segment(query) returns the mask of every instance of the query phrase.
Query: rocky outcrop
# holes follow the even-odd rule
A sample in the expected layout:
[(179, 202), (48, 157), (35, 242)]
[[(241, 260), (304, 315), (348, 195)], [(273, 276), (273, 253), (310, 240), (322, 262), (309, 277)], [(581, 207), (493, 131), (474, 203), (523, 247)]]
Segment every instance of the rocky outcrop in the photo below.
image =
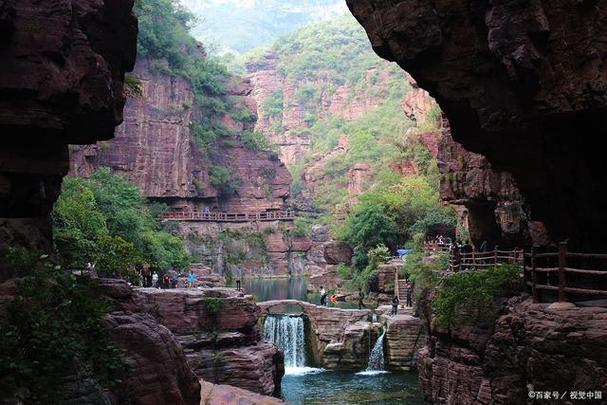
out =
[(424, 341), (423, 330), (420, 318), (404, 313), (396, 316), (384, 316), (386, 332), (385, 339), (386, 364), (387, 368), (391, 370), (408, 371), (417, 367), (417, 354), (423, 345)]
[(345, 242), (341, 241), (331, 241), (326, 244), (324, 248), (324, 258), (327, 263), (331, 265), (340, 264), (350, 265), (352, 260), (353, 252), (352, 248)]
[(422, 389), (427, 401), (437, 404), (458, 403), (507, 404), (528, 402), (528, 391), (557, 391), (569, 397), (569, 390), (596, 391), (606, 392), (607, 386), (604, 376), (607, 372), (607, 352), (602, 343), (607, 335), (607, 309), (597, 307), (560, 309), (553, 308), (547, 304), (533, 304), (530, 299), (514, 298), (508, 302), (495, 324), (470, 327), (460, 327), (450, 331), (441, 330), (434, 325), (426, 347), (420, 351), (418, 365)]
[(182, 346), (189, 365), (199, 378), (215, 383), (233, 385), (266, 395), (277, 394), (280, 390), (280, 381), (284, 373), (283, 356), (273, 344), (260, 341), (260, 334), (257, 325), (260, 314), (260, 310), (253, 301), (251, 296), (246, 296), (230, 289), (212, 288), (210, 289), (179, 289), (173, 290), (139, 289), (134, 293), (132, 300), (137, 306), (154, 315), (157, 321), (171, 331)]
[(197, 405), (200, 401), (200, 386), (197, 377), (188, 365), (181, 346), (169, 329), (157, 322), (152, 316), (142, 313), (127, 313), (113, 313), (105, 320), (113, 340), (123, 349), (127, 351), (127, 361), (132, 370), (125, 381), (114, 391), (114, 399), (119, 403), (130, 403), (136, 405), (144, 405), (152, 403), (188, 404)]
[(366, 163), (357, 163), (351, 167), (348, 171), (347, 175), (348, 179), (348, 196), (350, 200), (355, 201), (360, 194), (367, 190), (370, 185), (373, 174), (370, 165)]
[[(261, 341), (258, 323), (261, 311), (252, 298), (232, 289), (220, 288), (178, 289), (163, 290), (148, 288), (134, 290), (124, 281), (103, 279), (101, 289), (104, 295), (111, 299), (117, 312), (113, 313), (108, 321), (111, 333), (122, 347), (128, 350), (128, 359), (135, 369), (130, 378), (116, 391), (135, 403), (140, 403), (146, 391), (150, 398), (162, 398), (165, 394), (178, 399), (170, 403), (182, 404), (199, 403), (189, 401), (193, 393), (199, 394), (198, 378), (209, 382), (232, 385), (265, 395), (277, 395), (284, 372), (284, 360), (281, 352), (273, 344)], [(153, 381), (149, 393), (143, 382)], [(163, 367), (153, 362), (164, 358)], [(131, 385), (140, 385), (138, 389), (130, 389)], [(156, 390), (163, 392), (156, 395)]]
[[(134, 2), (89, 1), (21, 1), (5, 0), (0, 2), (0, 128), (3, 135), (0, 141), (0, 237), (3, 242), (1, 250), (11, 243), (51, 251), (49, 214), (60, 190), (61, 179), (67, 173), (68, 165), (67, 143), (89, 143), (113, 137), (115, 127), (122, 119), (124, 73), (132, 68), (135, 59), (137, 24), (131, 11)], [(0, 279), (4, 279), (6, 271), (0, 262)]]
[[(468, 151), (460, 144), (451, 139), (450, 129), (447, 125), (443, 131), (438, 153), (439, 167), (441, 173), (440, 192), (441, 200), (451, 204), (463, 206), (466, 210), (463, 215), (464, 225), (468, 230), (472, 241), (478, 247), (485, 239), (492, 246), (497, 244), (504, 248), (508, 248), (527, 245), (534, 234), (529, 232), (528, 209), (512, 175), (507, 172), (495, 170), (491, 164), (484, 156)], [(534, 243), (541, 246), (547, 242), (535, 238)]]
[(210, 382), (201, 381), (201, 404), (242, 405), (277, 405), (284, 404), (284, 402), (276, 398), (257, 394), (247, 390), (227, 385), (221, 385), (209, 383)]
[[(606, 249), (607, 243), (601, 236), (607, 226), (607, 216), (595, 194), (607, 184), (600, 144), (606, 128), (607, 72), (602, 68), (607, 47), (605, 43), (607, 5), (593, 1), (571, 2), (567, 0), (522, 2), (515, 1), (475, 2), (439, 0), (435, 2), (411, 1), (347, 0), (350, 10), (366, 29), (374, 49), (380, 56), (395, 61), (437, 100), (450, 122), (453, 138), (467, 149), (486, 156), (494, 169), (511, 173), (530, 211), (530, 220), (544, 222), (554, 241), (569, 238), (569, 243), (581, 249)], [(583, 141), (572, 134), (583, 134)]]

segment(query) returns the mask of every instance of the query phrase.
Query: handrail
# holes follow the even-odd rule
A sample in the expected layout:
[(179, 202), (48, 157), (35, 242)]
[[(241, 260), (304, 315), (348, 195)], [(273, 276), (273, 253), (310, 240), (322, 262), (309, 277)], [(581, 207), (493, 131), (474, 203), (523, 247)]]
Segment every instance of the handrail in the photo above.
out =
[[(568, 259), (574, 258), (597, 259), (607, 259), (607, 254), (590, 254), (584, 253), (568, 252), (567, 246), (567, 242), (560, 242), (558, 252), (544, 253), (535, 253), (533, 247), (530, 254), (526, 254), (525, 257), (530, 259), (531, 266), (524, 265), (524, 271), (526, 282), (531, 288), (534, 302), (541, 302), (541, 298), (540, 290), (556, 291), (558, 294), (558, 302), (565, 302), (567, 299), (566, 294), (587, 294), (594, 295), (598, 294), (607, 296), (607, 289), (597, 289), (594, 287), (607, 288), (603, 281), (597, 283), (591, 288), (576, 284), (578, 280), (577, 276), (587, 281), (592, 277), (598, 281), (596, 277), (607, 276), (607, 263), (604, 263), (606, 270), (594, 269), (585, 269), (570, 267), (572, 263), (568, 263)], [(547, 285), (539, 282), (540, 275), (542, 275), (542, 280), (550, 284), (559, 283), (556, 285)], [(558, 264), (553, 260), (539, 260), (537, 259), (558, 258)], [(531, 274), (531, 281), (528, 281), (527, 274)], [(557, 280), (554, 279), (553, 273), (557, 273)], [(547, 267), (542, 267), (537, 263), (542, 263)], [(581, 265), (577, 261), (576, 266)], [(553, 267), (556, 263), (557, 267)]]
[(171, 211), (162, 215), (163, 220), (199, 221), (204, 222), (243, 222), (256, 221), (293, 220), (295, 216), (292, 211), (272, 211), (250, 212), (227, 212), (212, 212), (190, 211), (187, 212)]

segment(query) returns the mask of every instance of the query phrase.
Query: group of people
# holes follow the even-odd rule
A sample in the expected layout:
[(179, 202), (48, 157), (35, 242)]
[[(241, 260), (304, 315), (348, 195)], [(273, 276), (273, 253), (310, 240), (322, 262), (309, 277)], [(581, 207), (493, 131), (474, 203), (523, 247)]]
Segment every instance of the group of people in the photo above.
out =
[(191, 270), (185, 280), (175, 271), (170, 271), (161, 275), (157, 271), (152, 269), (146, 263), (140, 271), (140, 275), (141, 285), (146, 288), (151, 288), (168, 289), (182, 287), (192, 288), (196, 286), (197, 282), (197, 277)]
[[(404, 290), (406, 302), (406, 307), (412, 307), (412, 302), (413, 284), (408, 282), (405, 286), (405, 290)], [(392, 300), (392, 308), (391, 315), (394, 316), (398, 314), (398, 307), (400, 304), (400, 300), (397, 295), (395, 295)]]

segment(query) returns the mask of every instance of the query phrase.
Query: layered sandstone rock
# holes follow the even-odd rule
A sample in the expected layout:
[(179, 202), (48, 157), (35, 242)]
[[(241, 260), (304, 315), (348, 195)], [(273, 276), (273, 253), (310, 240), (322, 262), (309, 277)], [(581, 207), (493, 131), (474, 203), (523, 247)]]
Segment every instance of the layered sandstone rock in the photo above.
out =
[(304, 275), (308, 270), (306, 255), (310, 248), (310, 240), (305, 237), (298, 237), (291, 235), (294, 228), (293, 222), (281, 221), (265, 221), (249, 223), (184, 222), (180, 224), (180, 232), (186, 239), (189, 249), (203, 265), (209, 266), (215, 274), (229, 275), (233, 277), (264, 276), (272, 277), (274, 276), (283, 277), (291, 275)]
[(127, 352), (127, 361), (133, 371), (129, 374), (127, 378), (114, 392), (115, 399), (120, 403), (130, 403), (136, 405), (144, 405), (152, 403), (188, 404), (197, 405), (200, 401), (200, 387), (197, 376), (188, 365), (181, 346), (169, 329), (157, 322), (152, 316), (142, 313), (111, 313), (106, 321), (112, 337), (116, 344)]
[[(254, 212), (282, 209), (291, 183), (291, 176), (282, 162), (269, 152), (247, 149), (240, 140), (238, 133), (249, 129), (246, 124), (236, 121), (226, 114), (221, 122), (236, 133), (223, 142), (220, 155), (211, 160), (196, 144), (195, 135), (191, 129), (207, 112), (200, 109), (195, 101), (190, 83), (185, 78), (168, 75), (153, 69), (154, 60), (138, 59), (135, 72), (142, 85), (142, 94), (129, 97), (125, 109), (125, 123), (117, 128), (116, 139), (92, 146), (73, 148), (71, 156), (72, 174), (85, 177), (101, 166), (110, 167), (114, 173), (123, 174), (131, 182), (139, 186), (144, 196), (156, 200), (162, 200), (175, 208), (203, 210), (203, 204), (215, 211), (240, 212)], [(229, 84), (226, 95), (239, 107), (256, 110), (255, 102), (251, 95), (250, 81), (237, 80)], [(214, 165), (226, 166), (232, 175), (235, 190), (234, 194), (219, 197), (219, 192), (211, 184), (209, 170)]]
[(253, 392), (243, 389), (227, 385), (221, 385), (209, 383), (210, 382), (201, 381), (201, 404), (244, 405), (277, 405), (284, 404), (284, 402), (276, 398), (257, 394)]
[[(130, 13), (134, 2), (88, 1), (0, 1), (0, 130), (3, 135), (0, 141), (0, 238), (4, 241), (0, 249), (4, 249), (9, 244), (28, 246), (47, 251), (51, 251), (49, 214), (60, 190), (60, 183), (68, 168), (67, 143), (88, 143), (113, 137), (115, 127), (122, 119), (124, 73), (132, 68), (135, 59), (137, 26), (135, 17)], [(0, 262), (0, 279), (4, 278), (5, 270)]]
[(605, 392), (607, 385), (604, 378), (607, 372), (607, 353), (602, 342), (607, 335), (607, 309), (594, 307), (583, 308), (553, 309), (547, 304), (533, 304), (530, 299), (515, 298), (510, 300), (494, 324), (458, 328), (448, 332), (434, 327), (425, 348), (420, 351), (418, 365), (422, 387), (426, 400), (435, 404), (460, 403), (487, 403), (501, 404), (524, 403), (528, 400), (528, 391), (558, 391), (562, 393), (572, 387), (576, 390)]
[[(509, 0), (497, 2), (436, 1), (431, 3), (420, 0), (413, 1), (347, 0), (350, 9), (365, 28), (375, 51), (384, 58), (398, 62), (425, 89), (437, 100), (450, 122), (454, 140), (461, 143), (470, 151), (485, 155), (495, 170), (510, 172), (530, 208), (531, 220), (545, 222), (553, 240), (567, 239), (580, 249), (605, 249), (607, 241), (600, 237), (607, 226), (607, 217), (595, 193), (607, 185), (600, 143), (607, 127), (606, 116), (607, 72), (603, 67), (607, 47), (605, 43), (607, 4), (590, 1), (571, 2), (567, 0), (522, 2)], [(583, 141), (573, 134), (582, 134)]]
[(405, 313), (395, 316), (385, 317), (386, 334), (384, 339), (386, 351), (386, 364), (388, 369), (393, 370), (401, 370), (408, 371), (417, 367), (417, 354), (424, 343), (423, 329), (419, 318)]
[[(523, 198), (512, 175), (508, 172), (496, 170), (484, 156), (468, 151), (459, 143), (453, 140), (448, 120), (431, 123), (437, 130), (416, 133), (415, 137), (427, 148), (439, 163), (440, 179), (440, 195), (442, 201), (459, 207), (458, 224), (462, 229), (467, 229), (473, 242), (478, 246), (486, 240), (493, 246), (498, 244), (504, 248), (525, 245), (530, 242), (531, 236), (529, 230), (528, 215)], [(407, 74), (407, 79), (413, 88), (407, 95), (403, 106), (406, 115), (417, 122), (418, 126), (427, 124), (431, 110), (437, 105), (428, 92), (420, 88), (412, 77)], [(410, 162), (401, 162), (392, 169), (406, 175), (417, 174), (418, 168)], [(533, 243), (541, 246), (547, 242), (535, 237)]]
[[(132, 290), (124, 281), (112, 280), (103, 280), (102, 292), (115, 302), (116, 313), (110, 318), (111, 331), (121, 345), (129, 350), (129, 361), (136, 365), (134, 376), (121, 387), (121, 392), (131, 393), (127, 387), (143, 380), (168, 380), (159, 385), (170, 390), (168, 395), (182, 395), (185, 399), (181, 403), (188, 403), (189, 393), (192, 389), (198, 394), (200, 378), (210, 382), (232, 385), (266, 395), (278, 394), (280, 387), (280, 382), (284, 373), (284, 360), (281, 352), (273, 344), (261, 341), (258, 326), (260, 308), (256, 306), (251, 297), (226, 288), (182, 289), (161, 290), (152, 288)], [(163, 368), (153, 364), (152, 353), (170, 363)], [(167, 353), (159, 353), (156, 342), (165, 342)], [(140, 400), (139, 391), (134, 391), (133, 398)], [(155, 398), (152, 390), (149, 398)], [(194, 374), (194, 384), (190, 384)], [(139, 345), (143, 341), (149, 344)]]

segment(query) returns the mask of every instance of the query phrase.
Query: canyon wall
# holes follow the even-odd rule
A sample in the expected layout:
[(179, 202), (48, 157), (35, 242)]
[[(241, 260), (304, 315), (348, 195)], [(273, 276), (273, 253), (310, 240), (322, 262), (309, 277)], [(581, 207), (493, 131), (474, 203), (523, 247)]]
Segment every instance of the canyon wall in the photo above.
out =
[[(211, 113), (197, 104), (191, 85), (187, 79), (159, 72), (154, 67), (156, 61), (140, 58), (137, 62), (134, 73), (141, 82), (141, 94), (132, 94), (127, 100), (124, 112), (124, 124), (118, 127), (114, 139), (92, 145), (71, 148), (71, 174), (75, 176), (87, 176), (100, 167), (109, 167), (113, 173), (121, 175), (140, 188), (143, 196), (152, 201), (167, 203), (170, 210), (182, 212), (203, 211), (206, 206), (212, 212), (238, 213), (283, 210), (291, 182), (291, 176), (285, 166), (273, 153), (245, 146), (240, 136), (245, 131), (252, 129), (252, 125), (235, 120), (229, 113), (221, 117), (222, 124), (232, 132), (220, 140), (213, 153), (198, 146), (193, 125)], [(215, 273), (227, 275), (254, 275), (281, 276), (304, 273), (307, 267), (303, 259), (308, 248), (306, 241), (291, 236), (293, 221), (222, 223), (178, 221), (178, 232), (185, 238), (197, 264), (211, 267)], [(251, 84), (247, 79), (231, 78), (227, 84), (225, 97), (230, 99), (232, 110), (243, 109), (255, 111), (257, 105), (251, 95)], [(231, 174), (233, 191), (226, 195), (213, 186), (211, 179), (213, 166), (226, 167)]]
[(605, 44), (607, 4), (594, 1), (519, 1), (476, 2), (439, 0), (434, 2), (413, 1), (347, 0), (350, 10), (365, 28), (375, 51), (384, 58), (395, 61), (437, 100), (450, 122), (453, 139), (469, 150), (486, 156), (494, 169), (511, 173), (529, 209), (531, 221), (544, 222), (553, 240), (568, 239), (573, 249), (607, 249), (607, 242), (601, 236), (607, 224), (607, 217), (596, 194), (606, 186), (606, 175), (600, 142), (606, 127), (607, 71), (602, 68), (607, 48)]
[[(19, 245), (36, 248), (48, 252), (52, 251), (51, 240), (50, 211), (60, 191), (61, 181), (69, 166), (67, 145), (71, 143), (89, 143), (113, 137), (114, 129), (122, 120), (124, 74), (133, 68), (136, 50), (137, 21), (131, 12), (133, 1), (116, 2), (108, 1), (53, 1), (43, 2), (2, 0), (0, 4), (0, 116), (0, 237), (0, 253), (4, 253), (8, 245)], [(0, 280), (7, 276), (5, 266), (0, 262)]]
[[(473, 243), (478, 247), (485, 239), (491, 246), (498, 245), (504, 248), (527, 245), (533, 239), (534, 244), (541, 245), (549, 241), (546, 236), (541, 223), (529, 222), (524, 200), (510, 172), (496, 170), (484, 156), (467, 150), (464, 146), (453, 140), (448, 120), (442, 118), (438, 115), (435, 129), (421, 131), (416, 135), (437, 160), (440, 174), (440, 196), (442, 202), (455, 206), (458, 213), (458, 229), (467, 231)], [(403, 102), (403, 109), (408, 117), (415, 120), (422, 129), (428, 126), (426, 121), (431, 117), (431, 111), (438, 106), (428, 92), (420, 88), (417, 83), (410, 75), (406, 76), (412, 88)], [(414, 167), (401, 166), (401, 172), (405, 174), (410, 171), (415, 171)]]
[[(245, 124), (236, 121), (226, 114), (222, 123), (234, 133), (222, 140), (221, 153), (213, 162), (197, 144), (191, 126), (210, 113), (197, 105), (190, 83), (185, 78), (159, 72), (154, 67), (155, 61), (141, 58), (137, 61), (134, 73), (141, 82), (141, 94), (128, 97), (124, 112), (124, 124), (118, 127), (114, 139), (91, 146), (73, 148), (71, 156), (72, 167), (71, 174), (85, 177), (101, 166), (110, 167), (114, 173), (122, 174), (131, 182), (139, 186), (144, 196), (153, 200), (165, 202), (176, 208), (202, 209), (204, 205), (218, 211), (253, 212), (283, 208), (284, 200), (288, 194), (291, 177), (284, 165), (269, 152), (247, 149), (240, 140), (239, 133), (249, 129)], [(235, 79), (227, 85), (226, 96), (234, 102), (234, 109), (241, 108), (255, 109), (255, 102), (249, 96), (251, 90), (248, 81)], [(211, 183), (209, 170), (212, 165), (220, 165), (229, 169), (234, 177), (235, 192), (223, 197)]]
[(420, 351), (418, 365), (420, 380), (426, 401), (435, 404), (459, 403), (464, 404), (501, 404), (528, 403), (528, 391), (552, 392), (557, 391), (568, 400), (575, 399), (570, 397), (569, 391), (602, 391), (603, 396), (607, 386), (604, 376), (607, 371), (607, 353), (602, 342), (607, 334), (606, 325), (607, 310), (603, 308), (587, 308), (553, 309), (542, 304), (532, 304), (531, 299), (518, 297), (504, 303), (501, 314), (495, 322), (486, 322), (472, 326), (461, 325), (450, 330), (438, 327), (431, 319), (431, 335), (426, 346)]

